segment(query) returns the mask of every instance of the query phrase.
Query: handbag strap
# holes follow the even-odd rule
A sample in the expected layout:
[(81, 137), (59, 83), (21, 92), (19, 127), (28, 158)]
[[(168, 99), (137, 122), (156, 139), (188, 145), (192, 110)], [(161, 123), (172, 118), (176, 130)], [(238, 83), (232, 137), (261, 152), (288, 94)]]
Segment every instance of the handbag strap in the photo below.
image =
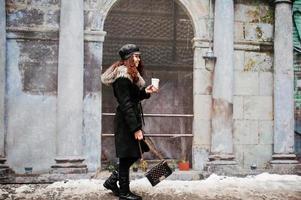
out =
[(141, 160), (144, 160), (142, 151), (141, 147), (140, 140), (138, 142), (140, 154), (141, 156)]
[[(163, 160), (164, 158), (160, 152), (159, 154), (159, 152), (154, 146), (154, 144), (150, 144), (150, 143), (146, 138), (144, 141), (148, 146), (151, 152), (155, 154), (160, 160)], [(141, 158), (142, 161), (144, 159), (143, 156), (141, 145), (139, 140), (138, 142), (139, 147)]]
[(143, 126), (145, 126), (145, 122), (144, 117), (143, 108), (141, 102), (139, 102), (140, 109), (141, 113), (141, 117), (143, 124)]

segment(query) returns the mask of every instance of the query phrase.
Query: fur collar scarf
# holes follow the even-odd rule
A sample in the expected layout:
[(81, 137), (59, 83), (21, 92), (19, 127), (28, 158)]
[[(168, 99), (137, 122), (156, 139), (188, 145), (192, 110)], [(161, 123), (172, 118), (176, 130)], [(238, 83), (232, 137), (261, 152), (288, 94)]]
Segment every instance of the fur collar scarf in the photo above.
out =
[[(109, 67), (101, 76), (101, 80), (103, 84), (108, 85), (108, 86), (113, 84), (117, 78), (118, 78), (122, 77), (127, 78), (133, 83), (133, 80), (129, 73), (127, 71), (127, 67), (123, 65), (120, 66), (115, 68), (113, 66)], [(138, 71), (138, 78), (139, 78), (137, 82), (135, 83), (140, 89), (145, 86), (145, 82), (141, 75), (140, 75)]]

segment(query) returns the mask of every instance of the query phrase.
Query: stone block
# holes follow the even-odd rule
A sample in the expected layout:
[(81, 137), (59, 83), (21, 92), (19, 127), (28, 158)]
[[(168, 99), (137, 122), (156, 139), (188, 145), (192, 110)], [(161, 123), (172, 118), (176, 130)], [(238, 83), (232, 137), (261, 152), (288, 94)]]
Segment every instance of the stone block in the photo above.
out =
[(209, 120), (203, 120), (197, 117), (194, 117), (193, 126), (193, 146), (208, 145), (212, 144), (211, 143), (211, 121)]
[(49, 5), (58, 5), (60, 2), (60, 0), (27, 0), (27, 4), (29, 5), (36, 6), (45, 6), (49, 7)]
[(243, 97), (241, 96), (234, 96), (233, 99), (233, 119), (243, 119)]
[(256, 120), (236, 120), (234, 121), (233, 132), (233, 140), (234, 144), (258, 144), (258, 121)]
[(19, 27), (20, 26), (30, 27), (34, 26), (36, 27), (40, 25), (43, 25), (44, 21), (44, 14), (45, 14), (43, 10), (35, 8), (21, 8), (23, 9), (19, 9), (11, 10), (7, 15), (7, 26)]
[[(57, 89), (57, 71), (58, 49), (58, 45), (57, 41), (35, 41), (27, 41), (19, 42), (20, 48), (21, 53), (19, 66), (22, 83), (22, 90), (28, 93), (42, 93), (55, 94)], [(27, 50), (30, 49), (30, 51)]]
[(103, 19), (102, 13), (96, 10), (90, 10), (88, 11), (84, 11), (84, 16), (85, 14), (84, 21), (84, 30), (90, 30), (97, 31), (101, 30), (102, 23)]
[(199, 16), (202, 17), (207, 17), (209, 14), (209, 1), (188, 1), (187, 4), (189, 4), (189, 7), (195, 9), (193, 10), (195, 13), (199, 13)]
[(301, 166), (300, 164), (289, 164), (285, 163), (287, 164), (271, 164), (272, 168), (271, 172), (273, 173), (282, 174), (292, 174), (296, 175), (296, 174), (300, 176), (301, 174), (300, 172)]
[(244, 23), (240, 22), (235, 22), (234, 25), (234, 40), (235, 42), (244, 40)]
[(245, 56), (245, 52), (243, 51), (234, 51), (234, 67), (236, 71), (243, 71), (244, 69)]
[(47, 63), (57, 63), (58, 61), (58, 50), (59, 42), (57, 41), (48, 41), (30, 40), (27, 40), (23, 41), (17, 42), (20, 47), (20, 60), (24, 62), (28, 62), (28, 61), (41, 63), (41, 65), (45, 65)]
[(264, 145), (260, 144), (258, 145), (245, 145), (243, 149), (244, 153), (244, 168), (251, 168), (249, 167), (254, 164), (258, 167), (256, 168), (268, 168), (270, 160), (272, 159), (272, 151), (273, 153), (272, 145)]
[(253, 10), (251, 9), (255, 9), (251, 6), (243, 4), (235, 3), (234, 6), (235, 13), (234, 18), (235, 21), (244, 22), (248, 22), (246, 21), (250, 20), (249, 16), (247, 15), (248, 11)]
[(27, 0), (10, 0), (9, 2), (13, 4), (25, 4)]
[(205, 61), (203, 57), (206, 53), (208, 50), (208, 48), (195, 48), (194, 53), (193, 66), (194, 70), (197, 69), (205, 69)]
[(269, 24), (261, 23), (249, 23), (245, 25), (245, 39), (251, 41), (273, 41), (273, 25)]
[(192, 166), (194, 170), (203, 170), (208, 160), (208, 156), (209, 156), (210, 149), (209, 144), (206, 148), (206, 146), (198, 146), (194, 145), (192, 149)]
[(273, 144), (273, 121), (267, 120), (261, 120), (263, 121), (259, 121), (258, 127), (259, 137), (259, 144)]
[(259, 80), (258, 73), (256, 72), (235, 72), (234, 92), (235, 95), (258, 95), (259, 93)]
[(259, 3), (255, 1), (237, 1), (235, 4), (235, 21), (250, 22), (256, 23), (260, 22), (267, 23), (272, 23), (273, 19), (272, 12), (270, 7), (268, 3), (268, 1), (262, 1)]
[(45, 16), (45, 21), (48, 27), (59, 28), (60, 11), (59, 9), (53, 10), (55, 9), (53, 9), (49, 10), (47, 10)]
[(211, 119), (212, 105), (212, 96), (210, 95), (194, 95), (193, 100), (194, 116), (198, 118), (199, 119), (205, 120), (209, 120)]
[(208, 39), (208, 28), (207, 23), (208, 25), (207, 17), (205, 18), (200, 18), (197, 22), (199, 30), (198, 37), (202, 39)]
[(273, 94), (273, 73), (271, 72), (259, 72), (259, 95), (272, 96)]
[[(206, 168), (206, 169), (208, 172), (216, 174), (222, 176), (237, 176), (240, 170), (241, 171), (239, 166), (233, 161), (220, 161), (215, 162), (216, 161), (212, 162), (208, 162)], [(218, 164), (222, 162), (224, 163), (222, 164)]]
[(265, 72), (269, 71), (269, 73), (272, 69), (273, 62), (273, 58), (271, 54), (269, 53), (250, 52), (246, 52), (245, 55), (244, 71), (251, 71), (255, 72), (256, 71)]
[(57, 88), (57, 64), (48, 64), (45, 66), (41, 66), (40, 63), (26, 63), (26, 66), (22, 65), (23, 70), (25, 68), (23, 76), (23, 91), (35, 94), (42, 93), (54, 94), (56, 92)]
[(195, 68), (193, 76), (194, 84), (193, 90), (194, 88), (194, 94), (196, 94), (201, 95), (199, 94), (206, 95), (210, 95), (212, 92), (212, 72), (209, 71), (204, 69), (196, 69)]
[(273, 118), (273, 97), (271, 96), (252, 96), (248, 97), (244, 97), (244, 119), (257, 120), (272, 120)]
[(235, 144), (235, 142), (233, 148), (234, 150), (234, 154), (235, 160), (236, 160), (238, 165), (242, 167), (243, 167), (244, 155), (244, 145), (240, 144)]
[(84, 9), (87, 10), (91, 9), (95, 9), (100, 5), (98, 4), (102, 3), (102, 1), (96, 0), (87, 0), (89, 1), (84, 1)]

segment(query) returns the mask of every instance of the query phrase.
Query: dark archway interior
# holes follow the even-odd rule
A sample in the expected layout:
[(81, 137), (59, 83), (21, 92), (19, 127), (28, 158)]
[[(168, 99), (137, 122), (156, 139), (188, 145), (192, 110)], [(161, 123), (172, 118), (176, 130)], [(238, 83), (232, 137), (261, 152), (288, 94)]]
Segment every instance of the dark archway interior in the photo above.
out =
[[(111, 10), (106, 19), (104, 29), (107, 33), (104, 43), (103, 60), (103, 71), (108, 68), (111, 64), (119, 59), (117, 52), (122, 45), (128, 43), (133, 43), (138, 45), (142, 53), (142, 57), (145, 67), (144, 78), (148, 86), (152, 77), (160, 78), (160, 93), (152, 95), (150, 99), (142, 102), (144, 110), (146, 124), (144, 129), (147, 134), (152, 134), (151, 139), (157, 147), (166, 158), (178, 160), (183, 159), (191, 160), (192, 136), (192, 116), (181, 116), (184, 114), (193, 114), (193, 53), (191, 41), (193, 37), (193, 31), (192, 22), (183, 9), (175, 0), (123, 0), (117, 2)], [(113, 132), (113, 116), (117, 103), (113, 95), (112, 87), (102, 86), (102, 110), (103, 114), (102, 121), (102, 163), (104, 164), (110, 161), (116, 162), (115, 154)], [(145, 159), (157, 159), (154, 155), (150, 153), (145, 153)], [(161, 116), (169, 113), (169, 117)]]

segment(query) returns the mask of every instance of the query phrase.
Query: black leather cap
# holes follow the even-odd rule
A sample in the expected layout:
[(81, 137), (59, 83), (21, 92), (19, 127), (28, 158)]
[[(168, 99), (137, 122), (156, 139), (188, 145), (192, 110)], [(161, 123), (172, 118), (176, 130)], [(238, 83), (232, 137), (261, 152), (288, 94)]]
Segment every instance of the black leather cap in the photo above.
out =
[(126, 44), (120, 48), (119, 53), (120, 56), (122, 60), (126, 60), (131, 57), (134, 53), (139, 53), (140, 55), (139, 48), (134, 44)]

